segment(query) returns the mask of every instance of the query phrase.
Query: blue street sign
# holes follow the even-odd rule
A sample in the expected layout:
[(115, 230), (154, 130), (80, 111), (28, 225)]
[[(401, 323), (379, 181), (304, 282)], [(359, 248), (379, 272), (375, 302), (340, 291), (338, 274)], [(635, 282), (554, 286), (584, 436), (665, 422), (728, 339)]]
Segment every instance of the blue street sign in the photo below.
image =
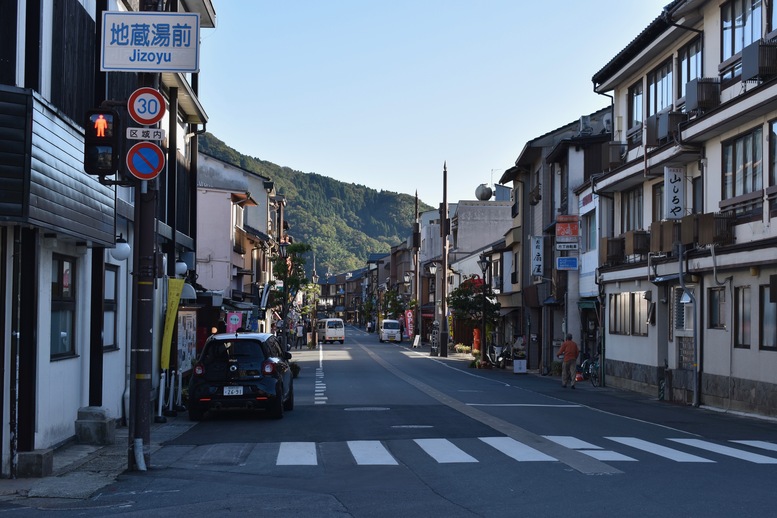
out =
[(556, 257), (556, 270), (578, 270), (578, 257), (570, 256), (564, 257)]
[(156, 177), (164, 167), (165, 163), (164, 154), (159, 146), (151, 142), (141, 142), (136, 144), (128, 151), (126, 160), (128, 169), (132, 175), (141, 180), (150, 180)]

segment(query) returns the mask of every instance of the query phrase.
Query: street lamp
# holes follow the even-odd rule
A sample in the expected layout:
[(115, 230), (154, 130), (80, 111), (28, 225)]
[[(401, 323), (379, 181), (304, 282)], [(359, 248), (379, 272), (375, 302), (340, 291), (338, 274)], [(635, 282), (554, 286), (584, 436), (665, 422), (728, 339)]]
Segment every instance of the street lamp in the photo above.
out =
[(288, 287), (288, 266), (285, 260), (288, 256), (288, 242), (284, 241), (279, 243), (279, 255), (283, 260), (283, 279), (282, 302), (282, 308), (280, 325), (281, 331), (281, 340), (284, 352), (288, 350), (287, 340), (288, 332), (286, 318), (287, 320), (288, 303), (287, 299)]
[(430, 355), (435, 356), (439, 355), (440, 340), (439, 333), (436, 338), (437, 342), (437, 349), (435, 349), (435, 343), (434, 345), (435, 337), (435, 323), (438, 327), (440, 324), (437, 320), (437, 294), (437, 280), (436, 276), (437, 270), (437, 265), (435, 262), (431, 262), (428, 266), (428, 271), (432, 276), (434, 280), (434, 285), (435, 289), (434, 293), (435, 297), (434, 306), (434, 320), (432, 326), (432, 344), (431, 348)]
[(490, 264), (490, 259), (485, 254), (481, 254), (479, 259), (477, 262), (483, 274), (483, 280), (482, 311), (481, 342), (480, 346), (481, 348), (481, 361), (485, 361), (487, 356), (486, 331), (486, 273)]
[(311, 320), (312, 337), (311, 338), (314, 348), (318, 347), (317, 346), (317, 303), (319, 287), (318, 282), (320, 277), (314, 271), (312, 275), (312, 280), (315, 286), (314, 297), (313, 314)]

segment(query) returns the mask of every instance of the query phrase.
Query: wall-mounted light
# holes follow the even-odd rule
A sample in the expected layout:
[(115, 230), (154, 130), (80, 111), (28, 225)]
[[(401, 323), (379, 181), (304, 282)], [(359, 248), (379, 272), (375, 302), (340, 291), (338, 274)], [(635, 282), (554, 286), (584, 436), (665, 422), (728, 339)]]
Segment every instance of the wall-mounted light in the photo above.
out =
[(131, 254), (131, 248), (127, 241), (123, 238), (123, 234), (120, 234), (116, 239), (115, 247), (109, 251), (113, 258), (118, 261), (123, 261), (127, 259)]
[(428, 265), (428, 269), (430, 274), (434, 276), (435, 275), (436, 275), (437, 268), (437, 264), (433, 262)]
[(177, 260), (175, 264), (175, 272), (176, 276), (182, 276), (186, 274), (188, 270), (188, 266), (187, 263), (181, 260)]

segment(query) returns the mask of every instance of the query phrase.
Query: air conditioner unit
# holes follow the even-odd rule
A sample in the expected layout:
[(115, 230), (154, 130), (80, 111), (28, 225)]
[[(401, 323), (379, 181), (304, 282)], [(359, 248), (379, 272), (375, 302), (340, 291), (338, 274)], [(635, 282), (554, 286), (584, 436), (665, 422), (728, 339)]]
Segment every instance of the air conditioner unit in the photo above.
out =
[(720, 83), (718, 78), (697, 78), (690, 81), (686, 84), (685, 95), (685, 108), (686, 112), (697, 111), (703, 112), (716, 107), (720, 104)]
[(623, 155), (624, 157), (626, 149), (626, 144), (622, 142), (612, 141), (610, 142), (606, 142), (602, 144), (602, 170), (608, 170), (617, 167), (624, 163)]
[(709, 245), (713, 244), (724, 245), (734, 244), (734, 216), (729, 212), (725, 213), (708, 213), (700, 216), (699, 233), (698, 241), (700, 245)]
[(741, 62), (742, 69), (741, 76), (741, 81), (747, 81), (766, 78), (777, 75), (777, 43), (766, 42), (759, 40), (743, 48)]
[(653, 221), (650, 226), (650, 251), (653, 253), (657, 253), (666, 252), (666, 250), (663, 250), (662, 229), (663, 229), (661, 221)]
[(662, 143), (678, 132), (678, 125), (687, 119), (687, 115), (681, 112), (668, 111), (670, 112), (661, 112), (658, 116), (657, 139)]

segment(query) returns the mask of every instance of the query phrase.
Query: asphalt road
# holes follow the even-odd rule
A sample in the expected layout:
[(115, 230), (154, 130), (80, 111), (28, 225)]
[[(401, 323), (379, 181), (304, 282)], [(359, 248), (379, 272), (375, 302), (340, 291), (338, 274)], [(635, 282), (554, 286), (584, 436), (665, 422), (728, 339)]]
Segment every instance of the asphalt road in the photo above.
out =
[[(464, 359), (430, 357), (428, 350), (413, 350), (409, 344), (379, 343), (376, 335), (349, 328), (345, 344), (328, 344), (315, 351), (291, 351), (302, 370), (294, 385), (296, 408), (277, 421), (256, 413), (232, 412), (212, 415), (156, 452), (147, 473), (127, 473), (87, 501), (57, 506), (58, 516), (169, 516), (234, 515), (395, 517), (554, 516), (690, 516), (775, 515), (768, 482), (777, 475), (777, 436), (773, 422), (658, 402), (638, 395), (578, 383), (576, 390), (562, 389), (558, 378), (469, 369)], [(16, 517), (41, 512), (20, 507), (12, 511)]]

